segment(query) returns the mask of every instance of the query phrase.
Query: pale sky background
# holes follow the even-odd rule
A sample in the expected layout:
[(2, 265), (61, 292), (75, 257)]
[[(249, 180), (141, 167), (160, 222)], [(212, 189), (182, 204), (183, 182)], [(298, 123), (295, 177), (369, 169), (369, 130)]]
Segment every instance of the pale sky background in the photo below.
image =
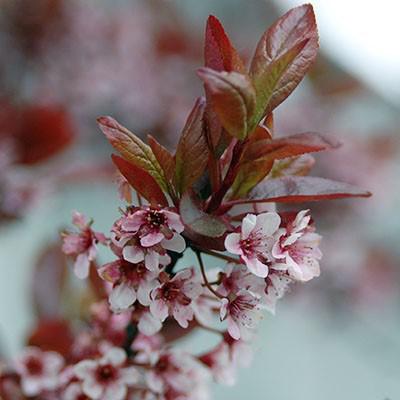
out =
[[(399, 20), (400, 8), (400, 0), (382, 0), (378, 1), (366, 0), (313, 0), (311, 2), (315, 8), (323, 49), (327, 54), (331, 56), (341, 65), (364, 81), (395, 104), (400, 105), (400, 24)], [(277, 0), (276, 2), (284, 12), (291, 6), (299, 5), (305, 2), (300, 0)]]

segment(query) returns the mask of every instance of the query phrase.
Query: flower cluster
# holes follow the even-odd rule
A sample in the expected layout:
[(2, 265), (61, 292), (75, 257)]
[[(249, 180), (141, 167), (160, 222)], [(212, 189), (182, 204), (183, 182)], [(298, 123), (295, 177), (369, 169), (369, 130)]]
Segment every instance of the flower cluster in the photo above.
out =
[[(320, 178), (304, 176), (304, 169), (286, 171), (280, 160), (295, 158), (307, 153), (331, 149), (337, 146), (334, 140), (318, 134), (305, 133), (278, 139), (273, 138), (272, 111), (290, 94), (310, 65), (316, 54), (318, 39), (312, 6), (306, 5), (290, 10), (262, 37), (248, 72), (217, 19), (210, 16), (206, 31), (206, 67), (198, 71), (205, 84), (206, 97), (197, 100), (183, 130), (174, 155), (150, 136), (148, 144), (110, 117), (99, 117), (99, 126), (119, 155), (111, 156), (124, 180), (137, 194), (137, 204), (127, 204), (107, 235), (93, 231), (92, 224), (82, 214), (74, 213), (73, 223), (80, 231), (63, 233), (63, 251), (74, 259), (74, 273), (95, 287), (99, 302), (93, 306), (89, 327), (75, 334), (65, 355), (33, 348), (27, 348), (9, 377), (25, 397), (39, 396), (44, 399), (156, 399), (203, 400), (207, 398), (205, 384), (209, 376), (231, 385), (234, 381), (236, 367), (248, 362), (251, 342), (265, 309), (273, 313), (277, 302), (294, 283), (307, 281), (319, 275), (321, 237), (316, 232), (309, 210), (277, 212), (273, 204), (370, 195), (349, 185)], [(202, 329), (218, 336), (220, 340), (216, 347), (199, 355), (183, 352), (173, 346), (174, 340), (196, 329)], [(105, 265), (95, 259), (98, 244), (108, 247), (114, 259)], [(204, 253), (219, 260), (219, 267), (210, 271), (203, 261)], [(269, 74), (276, 76), (275, 86), (271, 88)]]

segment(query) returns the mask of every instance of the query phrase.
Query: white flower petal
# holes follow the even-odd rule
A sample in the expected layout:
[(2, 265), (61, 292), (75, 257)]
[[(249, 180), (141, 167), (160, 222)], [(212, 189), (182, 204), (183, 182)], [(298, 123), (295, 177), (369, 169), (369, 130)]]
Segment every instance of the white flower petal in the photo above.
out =
[(121, 365), (125, 362), (126, 358), (126, 354), (124, 350), (121, 348), (115, 347), (111, 347), (106, 353), (103, 357), (102, 359), (102, 363), (104, 362), (105, 364), (109, 363), (115, 367), (117, 367)]
[(277, 213), (272, 212), (268, 212), (266, 213), (260, 214), (256, 217), (257, 219), (256, 225), (255, 229), (261, 231), (263, 236), (270, 236), (277, 231), (279, 227), (281, 222), (281, 218), (280, 217)]
[(133, 263), (138, 263), (144, 260), (144, 254), (143, 250), (136, 246), (125, 246), (122, 251), (123, 257), (126, 261)]
[(134, 289), (125, 282), (115, 286), (112, 290), (109, 296), (109, 302), (112, 310), (117, 312), (129, 308), (136, 300), (136, 293)]
[(242, 223), (241, 232), (241, 239), (245, 240), (246, 239), (247, 239), (250, 234), (255, 227), (256, 225), (257, 219), (255, 215), (253, 214), (249, 214), (243, 219)]
[(242, 251), (240, 247), (240, 243), (241, 237), (239, 233), (231, 233), (226, 236), (224, 245), (225, 245), (226, 250), (233, 254), (236, 254), (241, 255)]
[(141, 333), (147, 336), (151, 336), (158, 332), (161, 328), (162, 327), (162, 323), (158, 318), (154, 317), (151, 313), (147, 312), (141, 316), (141, 317), (138, 324), (138, 328)]
[(153, 316), (163, 322), (168, 316), (169, 311), (167, 305), (164, 301), (160, 300), (153, 300), (153, 301), (150, 305), (150, 310)]
[(259, 277), (264, 278), (268, 276), (269, 269), (268, 266), (260, 262), (257, 257), (251, 258), (243, 257), (244, 262), (245, 261), (246, 265), (251, 272), (255, 275)]
[(80, 279), (85, 279), (88, 277), (90, 264), (89, 258), (87, 253), (82, 253), (77, 256), (74, 266), (74, 272), (76, 276)]
[(186, 247), (186, 243), (184, 239), (180, 234), (176, 233), (174, 233), (173, 237), (169, 240), (165, 239), (161, 241), (161, 245), (164, 249), (173, 251), (178, 253), (182, 253), (185, 249)]

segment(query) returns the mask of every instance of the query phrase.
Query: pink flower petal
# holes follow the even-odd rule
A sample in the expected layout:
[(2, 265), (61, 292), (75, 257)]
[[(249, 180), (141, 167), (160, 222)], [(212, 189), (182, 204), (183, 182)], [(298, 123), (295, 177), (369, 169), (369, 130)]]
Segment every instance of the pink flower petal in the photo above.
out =
[(161, 300), (154, 300), (150, 305), (150, 310), (153, 316), (163, 322), (167, 318), (169, 313), (167, 304)]
[(136, 246), (125, 246), (122, 251), (123, 257), (125, 260), (135, 264), (140, 262), (144, 260), (144, 254), (143, 250)]
[(251, 232), (252, 232), (256, 225), (257, 219), (255, 215), (253, 214), (249, 214), (243, 219), (242, 223), (241, 232), (241, 239), (243, 240), (247, 239)]
[(246, 264), (246, 265), (251, 272), (255, 275), (259, 277), (264, 278), (268, 276), (269, 269), (268, 266), (260, 262), (256, 257), (252, 258), (242, 257)]
[(138, 328), (141, 333), (147, 336), (151, 336), (158, 332), (161, 329), (162, 325), (161, 321), (150, 313), (146, 311), (141, 317), (138, 324)]
[(164, 239), (163, 241), (162, 239), (161, 245), (164, 249), (173, 251), (178, 253), (182, 253), (185, 249), (186, 247), (186, 243), (184, 239), (180, 234), (176, 233), (175, 233), (172, 238), (172, 239), (168, 240)]
[(277, 231), (279, 227), (281, 222), (281, 218), (280, 217), (277, 213), (271, 212), (266, 212), (268, 213), (259, 214), (256, 218), (257, 222), (256, 223), (255, 230), (260, 230), (263, 236), (270, 236)]
[(136, 293), (134, 289), (126, 283), (123, 283), (118, 285), (113, 288), (109, 297), (109, 302), (112, 310), (116, 312), (128, 309), (136, 300)]
[(159, 243), (164, 239), (164, 235), (160, 232), (153, 232), (146, 235), (140, 239), (140, 242), (143, 247), (151, 247)]
[(225, 244), (225, 247), (230, 253), (235, 254), (241, 255), (242, 251), (240, 247), (240, 240), (241, 238), (239, 233), (231, 233), (226, 236), (224, 246)]
[(181, 221), (180, 216), (176, 213), (169, 211), (163, 211), (163, 214), (167, 217), (168, 221), (168, 226), (174, 230), (178, 233), (180, 233), (184, 231), (184, 226)]
[(77, 256), (74, 266), (74, 272), (76, 276), (80, 279), (85, 279), (88, 277), (89, 273), (90, 262), (87, 253), (82, 253)]

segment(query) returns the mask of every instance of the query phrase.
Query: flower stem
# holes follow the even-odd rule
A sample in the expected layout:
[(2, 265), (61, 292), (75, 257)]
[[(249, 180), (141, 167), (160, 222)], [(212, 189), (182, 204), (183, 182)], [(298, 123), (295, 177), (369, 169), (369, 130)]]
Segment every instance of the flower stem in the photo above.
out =
[(226, 261), (235, 263), (240, 264), (242, 264), (241, 263), (240, 259), (228, 256), (227, 255), (216, 252), (215, 251), (202, 248), (198, 248), (201, 252), (217, 258), (222, 259)]
[(199, 251), (195, 251), (195, 253), (199, 262), (201, 272), (205, 286), (209, 289), (209, 291), (215, 295), (217, 297), (221, 299), (225, 297), (221, 295), (214, 289), (213, 289), (207, 278), (204, 266), (203, 261), (201, 257), (201, 253)]

